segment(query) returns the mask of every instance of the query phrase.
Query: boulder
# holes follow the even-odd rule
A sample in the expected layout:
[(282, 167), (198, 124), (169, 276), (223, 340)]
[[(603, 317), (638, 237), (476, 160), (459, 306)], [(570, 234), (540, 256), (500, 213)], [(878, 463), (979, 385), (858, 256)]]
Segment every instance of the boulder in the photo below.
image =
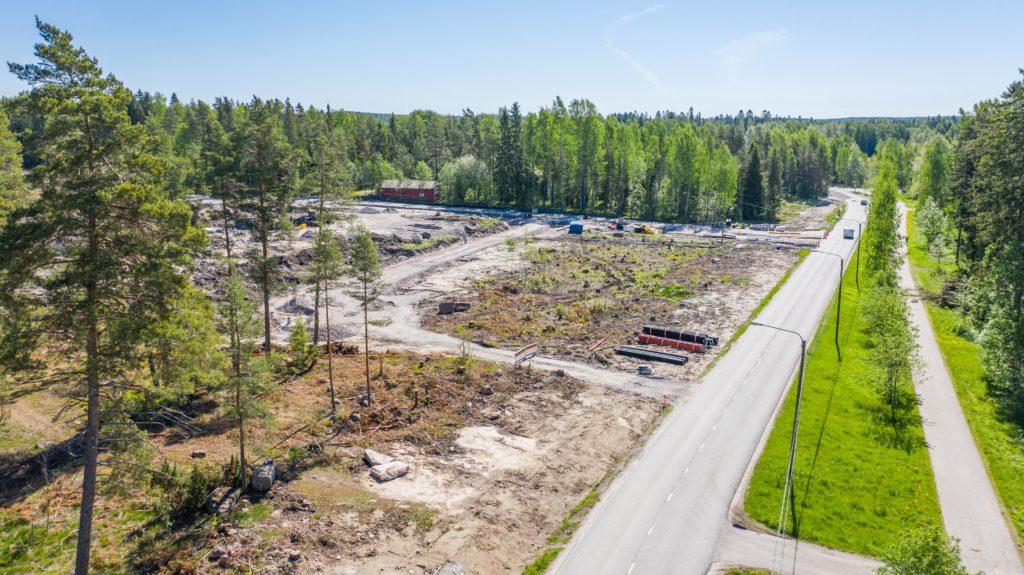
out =
[(387, 482), (403, 476), (407, 474), (409, 470), (409, 465), (404, 462), (396, 460), (391, 461), (380, 465), (373, 466), (370, 470), (370, 475), (376, 482)]
[(365, 449), (363, 456), (364, 461), (371, 467), (385, 464), (393, 461), (393, 458), (372, 449)]
[(479, 388), (478, 393), (481, 395), (488, 396), (493, 395), (494, 391), (492, 387), (488, 385), (486, 385)]
[(225, 514), (231, 511), (237, 502), (241, 494), (240, 490), (230, 487), (223, 486), (215, 489), (210, 495), (207, 502), (207, 508), (212, 513), (221, 514)]
[(264, 464), (254, 468), (251, 475), (250, 484), (255, 491), (262, 492), (269, 491), (273, 484), (276, 478), (276, 468), (272, 460), (267, 460)]
[(456, 562), (450, 562), (445, 565), (439, 570), (436, 573), (436, 575), (463, 575), (464, 571), (463, 567), (460, 563)]
[(201, 459), (206, 457), (206, 452), (201, 450), (196, 450), (191, 453), (191, 457), (195, 459)]

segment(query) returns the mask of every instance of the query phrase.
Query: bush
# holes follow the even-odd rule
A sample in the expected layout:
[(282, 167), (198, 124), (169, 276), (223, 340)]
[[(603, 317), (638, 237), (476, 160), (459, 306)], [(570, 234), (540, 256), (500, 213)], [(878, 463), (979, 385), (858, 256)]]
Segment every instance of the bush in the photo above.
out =
[(168, 513), (172, 519), (179, 520), (194, 516), (202, 510), (211, 492), (223, 483), (223, 477), (219, 470), (212, 468), (196, 466), (192, 466), (189, 472), (184, 472), (176, 466), (164, 463), (159, 471), (152, 475), (152, 484), (160, 488), (164, 493), (163, 502), (167, 507)]

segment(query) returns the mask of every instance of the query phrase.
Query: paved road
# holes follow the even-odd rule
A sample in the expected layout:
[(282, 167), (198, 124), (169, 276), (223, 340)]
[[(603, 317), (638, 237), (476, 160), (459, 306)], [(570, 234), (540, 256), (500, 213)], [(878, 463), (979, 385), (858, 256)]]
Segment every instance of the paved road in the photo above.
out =
[[(686, 403), (674, 411), (648, 441), (645, 449), (609, 488), (550, 571), (565, 575), (628, 574), (659, 574), (703, 575), (713, 562), (716, 548), (727, 525), (729, 506), (759, 442), (788, 386), (798, 362), (799, 346), (796, 336), (753, 325), (720, 361)], [(838, 257), (812, 252), (757, 318), (762, 322), (795, 330), (810, 339), (829, 303), (838, 274)], [(849, 256), (855, 244), (834, 232), (821, 245), (820, 250)], [(863, 220), (864, 211), (858, 200), (849, 199), (846, 219)], [(851, 225), (841, 221), (837, 228)]]
[[(740, 566), (770, 569), (777, 568), (776, 558), (778, 538), (769, 534), (730, 527), (726, 529), (719, 543), (716, 556), (716, 565), (710, 572), (716, 575), (727, 572), (728, 566)], [(799, 548), (799, 574), (804, 575), (872, 575), (881, 564), (876, 560), (861, 556), (837, 551), (801, 541)]]
[[(987, 575), (1024, 575), (1024, 569), (1016, 546), (960, 405), (952, 382), (939, 348), (923, 301), (911, 295), (910, 314), (912, 324), (917, 326), (923, 367), (915, 376), (917, 390), (921, 400), (920, 411), (925, 423), (924, 429), (930, 455), (945, 527), (949, 534), (960, 539), (964, 564), (972, 571), (982, 570)], [(902, 285), (913, 294), (917, 291), (907, 262), (901, 270)]]

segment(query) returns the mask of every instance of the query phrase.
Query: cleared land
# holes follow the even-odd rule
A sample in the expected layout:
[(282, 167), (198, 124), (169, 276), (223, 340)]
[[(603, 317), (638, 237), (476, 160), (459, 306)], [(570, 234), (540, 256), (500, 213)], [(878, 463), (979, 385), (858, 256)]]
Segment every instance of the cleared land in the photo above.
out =
[[(855, 284), (855, 268), (851, 265), (843, 280), (843, 310), (840, 328), (843, 361), (839, 362), (833, 340), (836, 318), (835, 299), (810, 348), (807, 363), (794, 481), (795, 509), (800, 538), (834, 548), (875, 556), (889, 547), (903, 529), (916, 522), (941, 525), (941, 517), (928, 454), (919, 422), (894, 435), (880, 419), (880, 407), (869, 357), (873, 351), (864, 331), (864, 319), (859, 310), (861, 293)], [(796, 389), (792, 386), (754, 472), (745, 501), (745, 510), (751, 519), (773, 530), (778, 526), (780, 504), (786, 475)], [(794, 521), (790, 518), (788, 524), (791, 531)]]
[[(358, 409), (362, 356), (344, 355), (336, 357), (341, 419), (334, 423), (324, 417), (328, 408), (324, 360), (307, 375), (287, 382), (269, 399), (273, 417), (249, 431), (254, 458), (275, 458), (282, 479), (269, 494), (243, 499), (235, 515), (213, 516), (201, 522), (166, 523), (177, 497), (155, 483), (105, 495), (99, 508), (97, 561), (108, 574), (139, 571), (166, 573), (213, 572), (307, 573), (430, 572), (455, 559), (475, 573), (515, 572), (541, 552), (563, 518), (647, 430), (658, 411), (656, 401), (613, 393), (563, 376), (510, 368), (465, 357), (392, 353), (373, 361), (375, 407)], [(67, 572), (72, 558), (78, 461), (72, 458), (48, 470), (48, 481), (4, 492), (0, 512), (0, 571), (15, 574)], [(218, 413), (216, 396), (195, 399), (188, 424), (154, 430), (149, 439), (155, 449), (153, 463), (175, 464), (186, 473), (194, 465), (215, 477), (237, 451), (235, 428)], [(410, 464), (410, 474), (385, 484), (370, 479), (362, 454), (367, 445)], [(39, 464), (45, 456), (54, 456), (59, 446), (41, 450), (21, 440), (5, 455), (2, 475)], [(35, 400), (44, 407), (33, 416), (45, 422), (60, 405), (45, 391), (25, 389), (18, 406)], [(43, 426), (25, 426), (26, 434), (47, 433)], [(227, 559), (207, 559), (213, 550), (227, 553)], [(363, 418), (355, 423), (346, 416), (358, 410)]]
[(943, 287), (946, 281), (956, 277), (956, 266), (953, 254), (947, 254), (940, 269), (936, 261), (927, 250), (925, 239), (915, 226), (914, 213), (915, 201), (903, 198), (908, 207), (907, 224), (909, 239), (909, 260), (915, 282), (919, 287), (946, 366), (950, 373), (962, 408), (979, 450), (983, 456), (990, 476), (1019, 540), (1024, 536), (1024, 484), (1019, 480), (1024, 474), (1024, 461), (1020, 456), (1020, 427), (1002, 415), (998, 402), (989, 394), (981, 359), (981, 349), (975, 340), (976, 336), (956, 311), (942, 305)]
[[(423, 306), (424, 328), (492, 346), (514, 349), (531, 342), (538, 342), (542, 355), (584, 361), (591, 357), (588, 348), (604, 336), (607, 340), (593, 358), (600, 363), (632, 371), (639, 362), (614, 355), (608, 346), (635, 342), (634, 335), (645, 324), (663, 325), (718, 335), (723, 344), (798, 258), (796, 251), (769, 244), (675, 237), (597, 234), (589, 234), (543, 240), (507, 247), (517, 255), (518, 263), (489, 268), (485, 273), (461, 282), (455, 290), (430, 300)], [(685, 368), (656, 365), (658, 372), (680, 377), (693, 377), (717, 351), (693, 356)], [(454, 299), (471, 303), (470, 310), (450, 316), (437, 315), (438, 302)]]

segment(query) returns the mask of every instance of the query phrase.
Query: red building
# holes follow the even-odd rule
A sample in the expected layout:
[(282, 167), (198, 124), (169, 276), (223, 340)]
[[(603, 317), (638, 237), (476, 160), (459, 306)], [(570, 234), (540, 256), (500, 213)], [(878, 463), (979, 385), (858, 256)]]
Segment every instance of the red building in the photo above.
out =
[(380, 183), (379, 191), (379, 195), (382, 199), (391, 200), (432, 203), (436, 201), (436, 182), (431, 180), (385, 180)]

